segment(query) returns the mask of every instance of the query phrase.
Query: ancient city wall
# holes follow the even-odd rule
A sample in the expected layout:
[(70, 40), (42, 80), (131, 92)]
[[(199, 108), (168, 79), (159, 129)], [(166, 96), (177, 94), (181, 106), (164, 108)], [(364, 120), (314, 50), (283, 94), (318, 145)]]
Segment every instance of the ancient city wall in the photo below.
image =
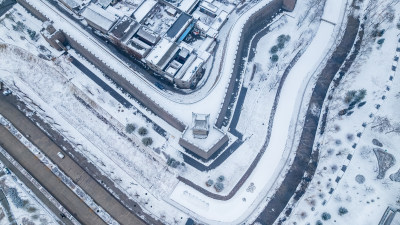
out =
[(128, 81), (108, 66), (102, 61), (93, 54), (69, 35), (65, 34), (67, 40), (71, 47), (75, 49), (78, 53), (85, 57), (88, 61), (92, 63), (97, 67), (112, 80), (120, 86), (135, 98), (139, 102), (165, 121), (178, 130), (182, 132), (185, 128), (185, 125), (180, 121), (162, 108), (161, 106), (156, 103)]
[(28, 3), (24, 0), (16, 0), (16, 1), (30, 12), (30, 13), (43, 22), (47, 20), (48, 20), (48, 18), (38, 10), (37, 9), (33, 7)]
[[(232, 72), (229, 84), (225, 94), (225, 98), (222, 104), (215, 126), (221, 129), (226, 116), (229, 117), (227, 114), (229, 105), (233, 102), (233, 97), (237, 97), (239, 87), (238, 89), (239, 82), (236, 82), (236, 79), (240, 80), (241, 74), (243, 70), (244, 63), (245, 62), (241, 59), (247, 56), (250, 43), (250, 41), (255, 34), (262, 28), (266, 26), (270, 21), (272, 17), (280, 11), (283, 5), (283, 0), (274, 0), (268, 4), (249, 17), (244, 26), (240, 35), (241, 35), (240, 41), (236, 47), (237, 49), (236, 55), (235, 62), (227, 62), (230, 63), (235, 63)], [(231, 48), (234, 46), (227, 46), (227, 48)]]

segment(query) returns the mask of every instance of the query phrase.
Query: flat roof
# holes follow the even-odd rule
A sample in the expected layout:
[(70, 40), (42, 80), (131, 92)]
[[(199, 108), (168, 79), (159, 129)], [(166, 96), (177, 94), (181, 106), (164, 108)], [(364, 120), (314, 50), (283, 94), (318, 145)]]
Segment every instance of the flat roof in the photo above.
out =
[(214, 5), (208, 2), (204, 1), (203, 0), (200, 4), (200, 8), (201, 7), (211, 12), (216, 13), (218, 11), (218, 7), (217, 7)]
[(156, 44), (158, 36), (154, 35), (154, 34), (143, 27), (138, 30), (137, 35), (142, 38), (149, 42), (151, 42), (153, 45)]
[(78, 8), (80, 5), (79, 3), (74, 0), (62, 0), (63, 2), (71, 8), (74, 9), (74, 8)]
[(190, 13), (190, 12), (199, 1), (200, 0), (182, 0), (182, 1), (178, 7), (181, 11), (188, 13)]
[(86, 19), (97, 25), (105, 30), (109, 30), (118, 18), (118, 17), (108, 12), (99, 6), (94, 4), (91, 4), (83, 11), (82, 16)]
[(117, 38), (123, 41), (126, 41), (132, 37), (135, 32), (136, 32), (140, 25), (140, 24), (136, 22), (133, 18), (126, 16), (125, 16), (117, 22), (110, 31), (111, 34)]
[(185, 13), (182, 13), (178, 18), (172, 25), (168, 31), (166, 33), (169, 38), (174, 38), (179, 32), (185, 28), (185, 24), (189, 23), (188, 22), (192, 17), (189, 15)]
[(112, 1), (113, 0), (99, 0), (96, 2), (104, 8), (108, 7)]
[(135, 18), (139, 23), (142, 22), (142, 21), (153, 8), (157, 3), (157, 1), (153, 0), (145, 0), (136, 10), (133, 14)]
[(222, 26), (227, 19), (228, 17), (228, 13), (225, 11), (221, 11), (211, 26), (211, 28), (212, 28), (218, 31)]
[(145, 59), (155, 65), (159, 66), (163, 64), (164, 63), (163, 60), (168, 53), (172, 51), (170, 50), (175, 48), (174, 47), (176, 48), (176, 44), (164, 38), (162, 38), (153, 49)]
[(191, 80), (194, 75), (202, 65), (204, 61), (200, 58), (198, 57), (193, 61), (195, 62), (191, 63), (189, 67), (184, 74), (184, 76), (180, 79), (183, 81), (187, 81)]

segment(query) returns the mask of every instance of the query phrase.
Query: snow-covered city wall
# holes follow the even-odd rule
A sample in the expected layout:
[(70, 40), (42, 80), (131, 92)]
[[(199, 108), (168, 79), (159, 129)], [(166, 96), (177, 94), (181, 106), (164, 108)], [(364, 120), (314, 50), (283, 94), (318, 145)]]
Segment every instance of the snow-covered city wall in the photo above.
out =
[(241, 30), (239, 34), (234, 34), (235, 36), (239, 36), (239, 40), (236, 46), (227, 46), (227, 48), (235, 48), (234, 60), (231, 62), (225, 62), (233, 65), (233, 66), (230, 72), (230, 80), (228, 85), (225, 91), (225, 97), (220, 109), (216, 122), (215, 127), (221, 128), (225, 119), (227, 115), (228, 109), (232, 102), (232, 98), (239, 93), (233, 94), (236, 86), (237, 90), (241, 74), (243, 70), (243, 66), (242, 59), (247, 57), (247, 50), (250, 44), (250, 40), (255, 34), (257, 32), (268, 24), (271, 18), (281, 10), (283, 4), (283, 0), (274, 0), (264, 6), (254, 13), (250, 15), (242, 25)]

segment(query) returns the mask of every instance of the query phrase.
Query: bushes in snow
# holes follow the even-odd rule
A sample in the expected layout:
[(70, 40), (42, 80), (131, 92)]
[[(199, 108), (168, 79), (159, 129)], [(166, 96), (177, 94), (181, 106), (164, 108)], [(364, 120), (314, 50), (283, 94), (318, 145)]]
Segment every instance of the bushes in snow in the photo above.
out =
[(29, 38), (30, 36), (31, 40), (36, 41), (38, 38), (39, 37), (37, 33), (35, 33), (37, 32), (28, 28), (27, 31), (29, 35)]
[(223, 182), (225, 179), (226, 178), (222, 175), (220, 175), (217, 180), (219, 182)]
[(354, 112), (351, 111), (357, 105), (358, 108), (361, 107), (367, 103), (365, 102), (367, 101), (361, 102), (365, 97), (367, 93), (368, 92), (364, 89), (357, 90), (359, 91), (353, 90), (347, 91), (345, 96), (344, 101), (347, 105), (348, 103), (348, 108), (339, 111), (339, 116), (345, 115), (345, 114), (349, 116), (350, 115)]
[(277, 45), (276, 45), (272, 47), (271, 46), (270, 53), (273, 54), (277, 53), (279, 49)]
[(316, 221), (316, 225), (323, 225), (322, 221), (318, 220)]
[(321, 216), (324, 221), (326, 221), (330, 219), (331, 219), (331, 215), (329, 213), (325, 212), (324, 213), (323, 212)]
[(139, 135), (144, 136), (148, 134), (148, 130), (144, 127), (140, 127), (138, 131)]
[(270, 59), (273, 63), (277, 62), (279, 60), (279, 56), (276, 53), (280, 50), (284, 48), (287, 41), (288, 42), (290, 39), (290, 37), (291, 36), (282, 34), (283, 35), (278, 36), (277, 40), (277, 44), (271, 47), (270, 52), (272, 55)]
[(214, 184), (214, 187), (217, 192), (221, 192), (224, 188), (224, 187), (223, 183), (219, 182), (218, 182)]
[(148, 146), (152, 144), (153, 142), (153, 141), (151, 137), (146, 137), (142, 139), (142, 143), (146, 146)]
[(127, 133), (131, 134), (132, 133), (135, 131), (136, 127), (134, 124), (130, 123), (128, 124), (127, 124), (125, 129)]
[(341, 216), (348, 213), (348, 210), (344, 207), (340, 207), (338, 211), (338, 214)]
[(170, 157), (167, 161), (167, 165), (172, 167), (173, 168), (177, 168), (179, 165), (180, 164), (179, 161), (175, 160), (174, 158)]
[(208, 186), (209, 187), (213, 185), (214, 183), (215, 182), (211, 179), (209, 179), (208, 181), (207, 179), (206, 186)]
[(18, 192), (15, 188), (9, 188), (7, 193), (11, 200), (17, 208), (22, 208), (25, 204), (23, 200), (19, 197)]
[(271, 57), (271, 61), (273, 62), (277, 62), (279, 60), (279, 56), (277, 54), (273, 54)]

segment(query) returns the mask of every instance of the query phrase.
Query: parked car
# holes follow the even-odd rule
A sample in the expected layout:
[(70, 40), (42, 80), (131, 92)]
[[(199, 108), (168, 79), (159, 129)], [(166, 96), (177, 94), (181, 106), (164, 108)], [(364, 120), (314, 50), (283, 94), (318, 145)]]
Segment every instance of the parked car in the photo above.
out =
[(157, 82), (155, 82), (155, 86), (162, 90), (164, 90), (165, 89), (163, 85), (161, 83)]
[(7, 89), (8, 90), (3, 91), (3, 95), (6, 96), (10, 95), (12, 93), (11, 90)]
[(5, 168), (4, 169), (4, 170), (6, 174), (11, 174), (11, 172), (7, 167)]
[(63, 159), (65, 156), (63, 153), (59, 152), (57, 154), (59, 158)]

